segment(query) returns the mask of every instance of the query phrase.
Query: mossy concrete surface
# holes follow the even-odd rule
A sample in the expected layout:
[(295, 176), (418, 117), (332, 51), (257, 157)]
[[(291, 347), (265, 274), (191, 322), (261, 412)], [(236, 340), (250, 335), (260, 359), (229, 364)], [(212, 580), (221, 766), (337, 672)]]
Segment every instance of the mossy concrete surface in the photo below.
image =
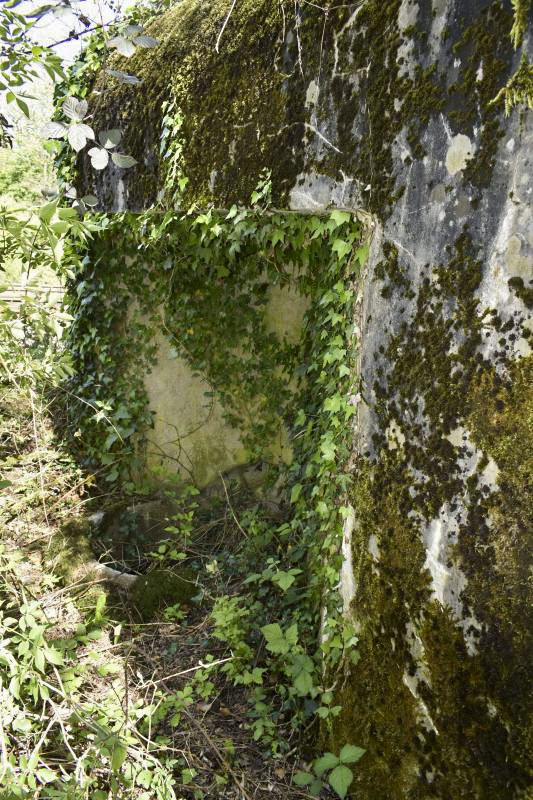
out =
[[(272, 168), (274, 201), (295, 208), (362, 207), (374, 214), (375, 228), (358, 328), (361, 332), (359, 383), (363, 399), (354, 428), (353, 479), (349, 497), (357, 518), (351, 536), (354, 592), (350, 611), (358, 630), (361, 658), (336, 686), (343, 710), (328, 733), (330, 750), (351, 742), (368, 750), (354, 772), (353, 796), (361, 800), (525, 800), (532, 796), (531, 693), (531, 598), (530, 591), (532, 430), (531, 294), (533, 266), (531, 159), (533, 140), (531, 112), (517, 109), (506, 119), (502, 104), (489, 104), (520, 62), (509, 38), (513, 15), (511, 0), (446, 0), (300, 4), (242, 1), (231, 16), (217, 55), (214, 47), (228, 4), (185, 0), (153, 27), (163, 43), (155, 53), (138, 55), (127, 66), (146, 80), (132, 95), (114, 87), (92, 103), (98, 128), (126, 124), (126, 144), (143, 165), (111, 185), (98, 178), (97, 193), (109, 208), (149, 206), (158, 193), (159, 104), (175, 88), (184, 114), (184, 173), (190, 178), (185, 201), (246, 204), (262, 167)], [(531, 24), (521, 47), (532, 43)]]

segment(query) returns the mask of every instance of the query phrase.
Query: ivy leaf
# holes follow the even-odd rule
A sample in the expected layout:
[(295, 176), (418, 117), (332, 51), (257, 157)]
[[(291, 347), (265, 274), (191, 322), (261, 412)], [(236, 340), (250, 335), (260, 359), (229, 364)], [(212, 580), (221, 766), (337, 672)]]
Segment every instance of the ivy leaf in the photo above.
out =
[(353, 779), (353, 771), (344, 765), (338, 765), (331, 773), (328, 779), (331, 786), (341, 799), (345, 798)]
[(352, 245), (345, 241), (340, 239), (336, 239), (332, 246), (332, 251), (337, 253), (338, 259), (341, 260), (352, 250)]
[(109, 154), (106, 149), (98, 147), (93, 147), (87, 152), (90, 157), (92, 167), (97, 170), (101, 170), (106, 168), (108, 164), (109, 160)]
[(339, 756), (341, 763), (354, 763), (358, 761), (366, 751), (365, 749), (352, 745), (348, 744), (341, 749)]
[(341, 395), (337, 394), (333, 396), (328, 398), (327, 397), (324, 403), (324, 411), (337, 412), (340, 410), (341, 402)]
[(356, 250), (356, 257), (358, 258), (361, 268), (363, 268), (367, 260), (368, 256), (369, 248), (368, 244), (366, 244)]
[(329, 461), (334, 460), (336, 452), (336, 446), (334, 442), (330, 440), (326, 440), (320, 443), (320, 447), (324, 460)]
[(296, 502), (300, 496), (302, 488), (302, 484), (295, 484), (292, 488), (290, 501), (291, 503), (292, 504)]
[(314, 762), (313, 768), (315, 772), (319, 777), (323, 775), (326, 771), (334, 768), (339, 764), (339, 760), (337, 756), (332, 753), (328, 752)]
[(136, 159), (131, 156), (119, 153), (112, 153), (111, 157), (116, 166), (123, 168), (129, 168), (133, 166), (138, 163)]
[(330, 220), (333, 224), (332, 229), (341, 226), (341, 225), (350, 221), (350, 213), (348, 212), (337, 210), (333, 210), (330, 216)]
[(271, 247), (275, 247), (278, 242), (284, 243), (285, 237), (285, 231), (278, 228), (275, 228), (272, 234), (271, 241)]
[(295, 421), (295, 425), (298, 426), (302, 426), (304, 425), (306, 421), (306, 417), (305, 412), (301, 409), (300, 409), (296, 417)]
[(3, 489), (7, 488), (12, 485), (13, 485), (11, 481), (7, 480), (0, 480), (0, 490)]

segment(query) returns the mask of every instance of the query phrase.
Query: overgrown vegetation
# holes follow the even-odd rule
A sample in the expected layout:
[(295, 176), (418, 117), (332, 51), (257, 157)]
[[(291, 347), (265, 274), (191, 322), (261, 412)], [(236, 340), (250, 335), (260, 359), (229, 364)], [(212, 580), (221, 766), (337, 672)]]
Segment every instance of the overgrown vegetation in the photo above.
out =
[[(264, 174), (252, 197), (251, 208), (178, 212), (188, 180), (182, 169), (182, 117), (175, 97), (163, 106), (162, 155), (166, 189), (159, 206), (142, 215), (78, 217), (90, 203), (78, 200), (73, 210), (52, 201), (23, 223), (15, 216), (3, 216), (3, 252), (18, 255), (30, 271), (42, 263), (61, 264), (70, 282), (69, 360), (57, 340), (58, 329), (69, 318), (27, 302), (17, 313), (3, 302), (1, 322), (10, 339), (2, 361), (7, 378), (2, 413), (2, 515), (7, 529), (0, 554), (2, 572), (0, 632), (1, 788), (5, 797), (107, 800), (111, 798), (294, 797), (347, 794), (367, 742), (344, 742), (331, 735), (332, 723), (349, 709), (344, 688), (359, 658), (356, 633), (344, 616), (338, 591), (344, 518), (349, 517), (351, 421), (358, 402), (353, 321), (357, 277), (367, 255), (361, 222), (346, 212), (301, 216), (270, 211), (270, 175)], [(154, 335), (162, 325), (177, 354), (207, 378), (223, 404), (227, 422), (240, 429), (249, 459), (262, 458), (280, 425), (288, 430), (295, 456), (284, 470), (275, 510), (229, 479), (222, 496), (205, 498), (178, 479), (165, 495), (163, 516), (145, 530), (138, 521), (152, 500), (141, 481), (145, 437), (152, 423), (141, 375), (155, 357)], [(267, 333), (263, 320), (268, 286), (284, 286), (293, 281), (311, 301), (300, 343), (288, 344)], [(55, 448), (46, 419), (49, 386), (55, 385), (54, 414), (65, 413), (69, 450)], [(101, 60), (94, 46), (78, 74), (66, 79), (69, 96), (83, 97)], [(84, 102), (68, 103), (68, 138), (78, 151), (88, 140)], [(90, 159), (97, 166), (108, 163), (119, 131), (104, 131)], [(95, 556), (135, 581), (128, 592), (90, 560)], [(59, 152), (62, 178), (74, 178), (72, 154), (65, 145)], [(141, 31), (124, 28), (114, 47), (129, 51)], [(364, 513), (366, 475), (360, 475), (358, 498)], [(128, 85), (135, 78), (117, 70), (110, 76)], [(72, 459), (73, 449), (84, 462), (83, 473)]]
[[(106, 499), (89, 500), (87, 479), (61, 449), (55, 449), (42, 403), (31, 404), (12, 386), (4, 392), (2, 412), (2, 514), (6, 529), (1, 556), (3, 569), (1, 674), (3, 693), (3, 790), (5, 798), (116, 798), (231, 797), (235, 786), (244, 797), (308, 796), (290, 786), (302, 733), (339, 712), (332, 704), (331, 682), (341, 653), (356, 655), (354, 634), (330, 624), (330, 640), (321, 642), (331, 667), (324, 675), (310, 600), (318, 589), (307, 586), (305, 529), (286, 512), (275, 520), (240, 489), (228, 484), (227, 500), (214, 500), (209, 508), (195, 503), (195, 494), (177, 484), (172, 496), (173, 511), (152, 542), (143, 541), (143, 558), (119, 555), (116, 515), (108, 527), (92, 530), (80, 510), (106, 507)], [(316, 794), (329, 783), (342, 798), (352, 778), (351, 766), (364, 752), (350, 745), (295, 773), (296, 783)], [(123, 570), (143, 569), (141, 593), (108, 594), (86, 568), (91, 548)], [(177, 603), (174, 588), (151, 606), (150, 577), (159, 589), (162, 573), (177, 574), (177, 569), (193, 589)], [(297, 507), (308, 492), (300, 486), (292, 494)], [(135, 526), (130, 518), (123, 535), (131, 544)]]
[[(224, 215), (146, 215), (132, 221), (129, 236), (135, 249), (140, 228), (145, 244), (139, 256), (139, 286), (144, 285), (146, 257), (178, 257), (171, 247), (178, 231), (182, 258), (187, 238), (192, 280), (219, 285), (229, 301), (236, 288), (231, 277), (248, 280), (250, 319), (244, 326), (237, 320), (231, 341), (235, 347), (255, 335), (256, 349), (242, 383), (245, 400), (253, 403), (256, 375), (283, 367), (282, 382), (298, 371), (301, 383), (298, 401), (290, 398), (279, 381), (272, 381), (277, 414), (291, 427), (296, 456), (286, 477), (287, 495), (281, 519), (245, 501), (241, 508), (234, 500), (223, 512), (225, 520), (229, 511), (242, 539), (233, 545), (225, 532), (216, 549), (205, 548), (198, 559), (197, 527), (213, 533), (221, 528), (202, 510), (198, 521), (190, 492), (180, 490), (165, 535), (137, 566), (145, 576), (111, 621), (105, 615), (105, 594), (95, 595), (76, 629), (58, 634), (57, 626), (44, 624), (47, 597), (36, 596), (32, 611), (40, 655), (22, 667), (30, 682), (32, 704), (23, 696), (13, 712), (9, 743), (12, 754), (6, 785), (15, 785), (18, 798), (39, 790), (43, 797), (77, 797), (90, 790), (97, 800), (112, 792), (117, 798), (141, 784), (152, 797), (168, 798), (178, 773), (184, 786), (183, 796), (211, 796), (236, 771), (222, 753), (223, 775), (196, 780), (199, 770), (167, 752), (168, 728), (182, 727), (183, 715), (191, 703), (210, 703), (216, 692), (237, 692), (256, 747), (284, 766), (272, 766), (289, 778), (294, 768), (285, 762), (305, 740), (305, 733), (334, 718), (339, 709), (332, 704), (335, 677), (346, 659), (357, 660), (356, 637), (343, 620), (335, 588), (339, 578), (343, 499), (348, 477), (341, 468), (348, 456), (349, 422), (354, 410), (347, 354), (353, 351), (351, 320), (356, 277), (368, 251), (360, 243), (362, 227), (349, 213), (336, 211), (324, 217), (268, 213), (269, 178), (264, 179), (254, 196), (256, 211), (233, 210)], [(130, 647), (117, 628), (130, 612), (146, 624), (187, 624), (188, 614), (197, 612), (220, 645), (200, 659), (207, 667), (193, 668), (193, 679), (174, 693), (168, 685), (149, 702), (130, 681), (114, 683), (114, 692), (128, 697), (124, 714), (124, 699), (95, 704), (88, 699), (84, 670), (78, 673), (80, 653), (98, 622), (114, 651)], [(92, 468), (104, 468), (112, 486), (139, 451), (128, 450), (126, 425), (139, 434), (149, 418), (133, 384), (122, 397), (120, 385), (96, 398), (76, 381), (58, 388), (78, 415), (75, 424), (87, 446), (93, 434)], [(82, 270), (96, 268), (69, 239), (62, 244), (63, 264), (77, 270), (77, 290), (69, 346), (78, 375), (94, 376), (99, 384), (110, 387), (111, 352), (124, 370), (125, 354), (110, 341), (110, 351), (98, 338), (99, 321), (92, 320), (90, 298), (105, 287), (105, 272), (100, 268), (97, 287), (80, 280)], [(254, 311), (264, 304), (264, 274), (288, 281), (281, 267), (290, 261), (302, 270), (299, 280), (312, 299), (303, 346), (287, 348), (264, 336)], [(185, 331), (169, 316), (165, 324), (177, 347), (221, 389), (231, 421), (236, 421), (237, 397), (225, 387), (232, 374), (216, 362), (196, 363), (210, 347), (210, 305), (192, 306)], [(351, 766), (365, 751), (348, 742), (345, 747), (297, 773), (296, 782), (316, 795), (329, 784), (341, 798), (345, 796), (353, 775)], [(63, 534), (47, 532), (49, 551), (55, 555), (61, 597), (68, 598), (80, 579), (67, 565), (77, 557), (87, 561), (91, 541), (72, 546), (88, 529), (70, 525)], [(109, 220), (103, 218), (87, 228), (53, 202), (38, 216), (38, 231), (51, 237), (42, 253), (53, 254), (62, 241), (63, 216), (71, 236), (99, 237), (103, 245)], [(7, 624), (4, 684), (15, 686), (21, 672), (10, 656), (22, 643), (29, 623), (14, 613), (19, 602), (6, 601)], [(267, 442), (274, 418), (266, 397), (257, 416), (258, 424), (248, 428), (250, 454), (258, 455)], [(80, 353), (91, 359), (92, 342), (104, 360), (88, 366), (76, 362)], [(56, 381), (66, 375), (50, 350), (50, 365)], [(40, 499), (49, 526), (46, 492), (39, 467)], [(179, 654), (182, 668), (187, 648), (200, 646), (189, 634)], [(114, 313), (125, 314), (131, 295), (121, 305), (115, 292)], [(67, 749), (59, 764), (43, 755)], [(144, 346), (134, 338), (131, 326), (129, 342), (137, 354)], [(110, 263), (107, 276), (120, 281), (120, 270)], [(21, 724), (29, 736), (22, 741), (16, 735)], [(13, 574), (19, 556), (4, 565)], [(145, 325), (142, 329), (147, 343), (154, 331)], [(121, 491), (135, 489), (131, 476)], [(115, 415), (113, 403), (130, 412)], [(178, 584), (196, 587), (194, 591), (180, 591)], [(220, 763), (220, 746), (210, 745)], [(141, 662), (147, 654), (136, 641)], [(197, 731), (197, 722), (190, 714), (184, 714)], [(83, 342), (87, 325), (95, 331)], [(13, 354), (21, 343), (14, 335)], [(25, 354), (33, 352), (27, 339)], [(159, 286), (166, 293), (171, 282)], [(28, 397), (36, 397), (33, 383)], [(138, 769), (129, 765), (133, 755)]]

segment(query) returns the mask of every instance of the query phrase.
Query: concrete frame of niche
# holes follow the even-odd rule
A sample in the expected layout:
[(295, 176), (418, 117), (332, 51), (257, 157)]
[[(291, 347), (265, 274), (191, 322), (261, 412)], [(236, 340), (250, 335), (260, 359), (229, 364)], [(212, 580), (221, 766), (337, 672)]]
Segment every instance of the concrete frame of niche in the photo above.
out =
[[(157, 361), (145, 378), (150, 410), (154, 412), (154, 427), (147, 435), (147, 473), (156, 477), (173, 470), (191, 480), (201, 491), (220, 481), (220, 475), (236, 476), (250, 486), (261, 481), (257, 474), (258, 464), (249, 464), (239, 430), (225, 422), (222, 406), (210, 384), (193, 370), (182, 357), (176, 354), (172, 345), (162, 330), (156, 333), (157, 345)], [(285, 340), (297, 342), (310, 300), (289, 283), (285, 286), (272, 286), (265, 310), (266, 330)], [(326, 217), (334, 211), (346, 212), (356, 218), (362, 225), (364, 239), (371, 245), (374, 240), (375, 219), (362, 209), (343, 206), (285, 209), (269, 208), (261, 213), (265, 216), (309, 216)], [(291, 464), (292, 450), (285, 425), (280, 421), (278, 436), (265, 450), (265, 462)], [(351, 565), (349, 523), (344, 537), (347, 567), (343, 571), (343, 586), (349, 582), (348, 575)], [(365, 267), (358, 276), (358, 309), (362, 309)], [(222, 208), (194, 209), (195, 214), (215, 213), (227, 214), (229, 209)], [(354, 320), (354, 331), (361, 331), (362, 319)], [(347, 610), (353, 594), (349, 590), (344, 601)], [(239, 212), (258, 212), (253, 208), (239, 207)], [(191, 213), (178, 208), (176, 214)], [(294, 389), (294, 378), (289, 383)]]

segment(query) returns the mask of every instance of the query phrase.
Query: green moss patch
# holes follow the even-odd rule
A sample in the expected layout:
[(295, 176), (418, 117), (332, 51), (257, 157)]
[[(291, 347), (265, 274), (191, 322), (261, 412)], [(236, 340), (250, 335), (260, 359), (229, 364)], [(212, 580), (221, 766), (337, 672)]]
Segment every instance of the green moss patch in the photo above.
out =
[(142, 577), (136, 581), (130, 594), (130, 602), (141, 618), (145, 622), (151, 621), (158, 612), (169, 606), (179, 605), (190, 606), (192, 598), (198, 594), (198, 587), (195, 583), (193, 573), (189, 570), (179, 570), (157, 569)]

